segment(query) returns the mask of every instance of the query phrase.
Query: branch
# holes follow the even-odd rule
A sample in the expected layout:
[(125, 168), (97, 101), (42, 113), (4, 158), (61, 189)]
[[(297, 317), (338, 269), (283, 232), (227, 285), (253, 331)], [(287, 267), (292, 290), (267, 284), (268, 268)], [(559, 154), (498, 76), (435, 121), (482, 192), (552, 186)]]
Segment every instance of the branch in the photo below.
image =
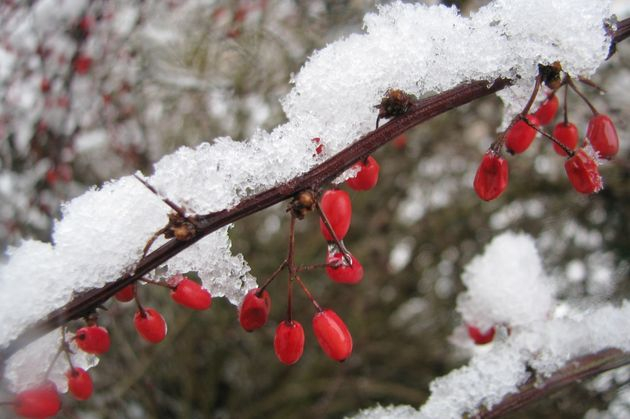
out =
[(580, 380), (587, 379), (609, 370), (630, 364), (630, 353), (615, 349), (607, 349), (596, 353), (583, 356), (574, 359), (550, 376), (546, 378), (533, 376), (524, 384), (520, 386), (518, 393), (508, 395), (502, 401), (472, 417), (481, 419), (496, 418), (521, 408), (552, 393)]
[[(510, 85), (513, 80), (505, 79), (497, 79), (491, 83), (484, 81), (473, 81), (416, 102), (406, 114), (395, 118), (360, 139), (329, 159), (300, 176), (292, 180), (245, 199), (233, 208), (198, 217), (199, 228), (195, 237), (187, 241), (171, 240), (138, 261), (135, 272), (123, 276), (101, 288), (87, 291), (77, 295), (72, 301), (51, 313), (44, 319), (28, 327), (5, 348), (0, 353), (0, 373), (7, 359), (18, 350), (33, 341), (69, 321), (78, 319), (92, 313), (116, 293), (161, 265), (202, 238), (224, 226), (283, 201), (306, 189), (316, 189), (331, 181), (356, 162), (364, 159), (391, 140), (411, 128), (417, 125), (452, 109), (497, 92)], [(613, 35), (612, 43), (616, 44), (629, 36), (630, 26), (630, 18), (617, 23), (617, 28)]]

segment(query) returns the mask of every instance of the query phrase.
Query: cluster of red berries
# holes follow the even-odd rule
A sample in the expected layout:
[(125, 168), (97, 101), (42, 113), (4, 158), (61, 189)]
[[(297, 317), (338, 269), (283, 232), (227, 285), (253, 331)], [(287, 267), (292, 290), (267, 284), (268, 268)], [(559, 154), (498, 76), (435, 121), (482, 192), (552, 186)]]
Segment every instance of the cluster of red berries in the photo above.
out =
[[(57, 414), (61, 407), (61, 401), (54, 383), (47, 379), (42, 384), (17, 393), (14, 399), (11, 403), (16, 414), (21, 417), (32, 418), (45, 418)], [(134, 325), (139, 334), (147, 341), (153, 343), (159, 343), (165, 338), (167, 331), (166, 322), (159, 312), (153, 308), (143, 308), (138, 301), (136, 293), (136, 285), (132, 284), (124, 288), (115, 295), (116, 300), (127, 303), (135, 298), (139, 307), (134, 316)], [(171, 288), (171, 298), (180, 305), (197, 310), (205, 310), (210, 308), (212, 302), (210, 293), (195, 282), (190, 279), (180, 275), (175, 275), (168, 280), (166, 284), (156, 283)], [(110, 336), (107, 329), (96, 324), (93, 320), (89, 320), (88, 325), (80, 328), (76, 331), (72, 339), (81, 350), (90, 354), (101, 355), (109, 351), (110, 345)], [(78, 400), (86, 400), (90, 398), (93, 392), (93, 382), (88, 372), (83, 369), (70, 365), (70, 369), (66, 373), (68, 388), (69, 392)], [(67, 342), (63, 341), (61, 350), (68, 351)]]
[(590, 107), (593, 115), (589, 121), (582, 147), (578, 148), (579, 136), (577, 127), (567, 119), (567, 106), (565, 94), (564, 120), (556, 124), (551, 135), (542, 131), (540, 127), (551, 123), (557, 114), (559, 102), (554, 89), (534, 114), (523, 113), (516, 118), (508, 129), (490, 148), (484, 156), (478, 168), (474, 181), (474, 189), (480, 198), (487, 201), (497, 198), (506, 188), (508, 181), (508, 162), (500, 153), (504, 144), (509, 154), (521, 154), (529, 148), (538, 132), (553, 142), (553, 147), (556, 153), (567, 158), (564, 165), (568, 179), (577, 191), (584, 194), (592, 194), (602, 189), (602, 180), (598, 169), (599, 159), (611, 160), (617, 153), (619, 148), (619, 140), (614, 124), (608, 116), (598, 112), (577, 89), (568, 75), (564, 82), (565, 88), (571, 87)]
[[(342, 362), (351, 355), (353, 344), (352, 337), (345, 323), (333, 310), (322, 308), (313, 297), (297, 274), (298, 269), (293, 264), (293, 239), (291, 235), (289, 254), (287, 259), (275, 273), (288, 266), (290, 274), (289, 289), (288, 316), (276, 328), (274, 342), (274, 350), (277, 357), (283, 364), (290, 365), (296, 363), (303, 354), (305, 339), (304, 329), (300, 322), (291, 318), (291, 288), (293, 281), (297, 281), (315, 307), (316, 312), (312, 320), (312, 326), (316, 339), (326, 355), (335, 361)], [(295, 217), (302, 218), (305, 212), (316, 206), (320, 213), (320, 231), (328, 244), (325, 267), (326, 274), (333, 281), (346, 284), (356, 284), (362, 280), (364, 274), (362, 265), (347, 249), (343, 242), (351, 223), (352, 208), (349, 193), (339, 189), (324, 191), (319, 202), (315, 204), (312, 192), (299, 194), (292, 204), (291, 210), (293, 214), (291, 229), (292, 236)], [(267, 323), (271, 308), (271, 298), (266, 288), (276, 275), (273, 275), (262, 287), (251, 290), (246, 294), (239, 311), (239, 320), (243, 329), (250, 332), (262, 327)], [(363, 161), (356, 163), (353, 167), (357, 174), (346, 182), (350, 188), (361, 191), (368, 190), (374, 187), (378, 181), (379, 165), (373, 157), (369, 157)], [(324, 146), (319, 138), (314, 138), (315, 155), (322, 154)]]

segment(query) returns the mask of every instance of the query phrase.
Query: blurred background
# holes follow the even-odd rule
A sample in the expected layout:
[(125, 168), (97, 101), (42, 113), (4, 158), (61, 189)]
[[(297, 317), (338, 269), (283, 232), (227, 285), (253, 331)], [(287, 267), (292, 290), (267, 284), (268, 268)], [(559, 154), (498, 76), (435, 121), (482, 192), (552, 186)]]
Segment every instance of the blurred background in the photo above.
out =
[[(478, 199), (472, 188), (473, 175), (500, 122), (501, 102), (490, 97), (447, 113), (406, 133), (374, 154), (381, 166), (380, 182), (371, 192), (351, 192), (354, 218), (345, 243), (366, 269), (362, 283), (352, 286), (335, 284), (318, 270), (302, 277), (322, 306), (334, 309), (348, 324), (356, 344), (352, 357), (340, 365), (328, 359), (320, 350), (310, 328), (313, 306), (297, 291), (293, 316), (306, 327), (306, 347), (302, 360), (289, 368), (277, 361), (272, 347), (275, 327), (285, 316), (286, 278), (281, 276), (269, 289), (274, 303), (269, 325), (251, 334), (240, 329), (235, 306), (217, 298), (209, 312), (195, 313), (174, 305), (161, 287), (142, 287), (143, 300), (162, 311), (169, 324), (167, 340), (154, 347), (141, 342), (132, 326), (133, 305), (113, 302), (100, 322), (112, 332), (113, 348), (92, 371), (96, 394), (86, 403), (65, 396), (62, 417), (109, 418), (177, 417), (182, 418), (336, 418), (379, 403), (421, 405), (428, 396), (430, 380), (464, 364), (474, 347), (470, 342), (454, 346), (462, 321), (454, 309), (463, 268), (498, 233), (508, 230), (527, 232), (536, 238), (549, 273), (556, 279), (559, 296), (568, 301), (618, 301), (629, 296), (628, 259), (630, 252), (630, 168), (628, 138), (630, 48), (624, 43), (593, 79), (608, 93), (582, 88), (598, 109), (615, 121), (622, 142), (620, 156), (601, 167), (606, 189), (594, 196), (576, 194), (566, 178), (562, 159), (541, 136), (525, 154), (510, 158), (510, 184), (505, 194), (489, 204)], [(256, 128), (271, 129), (285, 120), (278, 100), (291, 88), (289, 81), (313, 50), (361, 29), (363, 14), (375, 10), (375, 1), (172, 0), (168, 1), (41, 0), (28, 2), (3, 1), (0, 8), (0, 245), (3, 250), (27, 237), (50, 241), (52, 221), (60, 215), (60, 204), (97, 184), (139, 170), (150, 174), (152, 162), (182, 145), (195, 145), (222, 135), (245, 140)], [(289, 229), (284, 203), (238, 222), (231, 231), (234, 251), (244, 255), (261, 283), (285, 258)], [(603, 417), (597, 412), (616, 400), (630, 413), (621, 396), (628, 393), (629, 370), (603, 383), (573, 386), (513, 417)], [(324, 263), (326, 248), (313, 215), (297, 224), (297, 263)], [(583, 136), (590, 113), (575, 94), (568, 94), (569, 115)], [(485, 1), (444, 1), (470, 13)]]

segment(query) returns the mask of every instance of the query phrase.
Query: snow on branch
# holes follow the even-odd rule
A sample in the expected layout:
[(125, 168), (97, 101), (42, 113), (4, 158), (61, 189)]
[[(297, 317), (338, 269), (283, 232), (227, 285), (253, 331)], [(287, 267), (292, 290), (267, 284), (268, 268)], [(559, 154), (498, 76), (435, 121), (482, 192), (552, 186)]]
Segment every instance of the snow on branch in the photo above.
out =
[[(259, 131), (244, 142), (222, 137), (194, 148), (184, 147), (158, 161), (148, 181), (160, 194), (181, 206), (190, 215), (199, 215), (200, 229), (192, 241), (155, 242), (155, 250), (140, 261), (145, 243), (165, 224), (168, 207), (133, 177), (119, 178), (64, 205), (63, 218), (55, 223), (52, 245), (30, 240), (9, 251), (9, 261), (0, 267), (0, 344), (5, 356), (68, 320), (86, 314), (119, 289), (166, 262), (165, 275), (193, 269), (201, 273), (204, 286), (216, 295), (226, 295), (235, 305), (255, 283), (242, 256), (231, 254), (227, 224), (278, 202), (307, 187), (319, 186), (334, 179), (352, 164), (404, 130), (449, 109), (513, 84), (503, 95), (508, 119), (524, 105), (539, 65), (560, 61), (565, 71), (574, 76), (590, 76), (607, 57), (612, 38), (605, 24), (610, 14), (608, 1), (566, 0), (521, 2), (498, 0), (469, 17), (462, 17), (455, 8), (417, 5), (394, 2), (365, 17), (365, 32), (339, 41), (314, 54), (293, 80), (295, 87), (282, 102), (288, 121), (270, 132)], [(376, 114), (374, 106), (391, 87), (422, 97), (435, 93), (439, 95), (420, 103), (408, 114), (372, 133)], [(313, 137), (320, 137), (325, 150), (319, 155), (314, 153)], [(39, 328), (34, 328), (53, 313), (58, 317)], [(33, 378), (42, 372), (30, 370)], [(73, 297), (80, 292), (82, 301)]]

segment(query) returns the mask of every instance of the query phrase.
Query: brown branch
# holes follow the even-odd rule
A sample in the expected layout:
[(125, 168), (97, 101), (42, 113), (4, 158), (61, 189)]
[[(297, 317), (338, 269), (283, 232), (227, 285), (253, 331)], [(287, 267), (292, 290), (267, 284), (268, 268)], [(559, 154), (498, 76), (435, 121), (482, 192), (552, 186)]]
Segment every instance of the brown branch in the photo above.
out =
[[(66, 305), (52, 312), (44, 319), (29, 326), (4, 349), (0, 353), (0, 373), (6, 360), (14, 353), (31, 342), (69, 321), (79, 319), (92, 313), (116, 293), (145, 275), (199, 240), (218, 229), (294, 196), (298, 192), (308, 189), (316, 189), (328, 183), (356, 162), (366, 158), (379, 148), (409, 129), (432, 118), (448, 111), (499, 91), (511, 84), (510, 79), (498, 79), (491, 83), (484, 81), (473, 81), (416, 102), (406, 114), (394, 118), (304, 174), (282, 184), (245, 199), (233, 208), (201, 216), (197, 219), (199, 228), (196, 236), (187, 241), (171, 240), (142, 258), (138, 263), (134, 272), (126, 274), (101, 288), (86, 291), (78, 295)], [(630, 18), (617, 23), (617, 29), (613, 36), (613, 43), (618, 43), (627, 37), (630, 29)]]
[(478, 413), (474, 418), (496, 418), (519, 409), (550, 394), (578, 381), (590, 378), (606, 371), (630, 364), (630, 353), (621, 351), (617, 349), (607, 349), (596, 353), (583, 356), (571, 360), (563, 367), (547, 378), (533, 376), (524, 384), (519, 387), (519, 391), (505, 397), (502, 401), (488, 409)]

